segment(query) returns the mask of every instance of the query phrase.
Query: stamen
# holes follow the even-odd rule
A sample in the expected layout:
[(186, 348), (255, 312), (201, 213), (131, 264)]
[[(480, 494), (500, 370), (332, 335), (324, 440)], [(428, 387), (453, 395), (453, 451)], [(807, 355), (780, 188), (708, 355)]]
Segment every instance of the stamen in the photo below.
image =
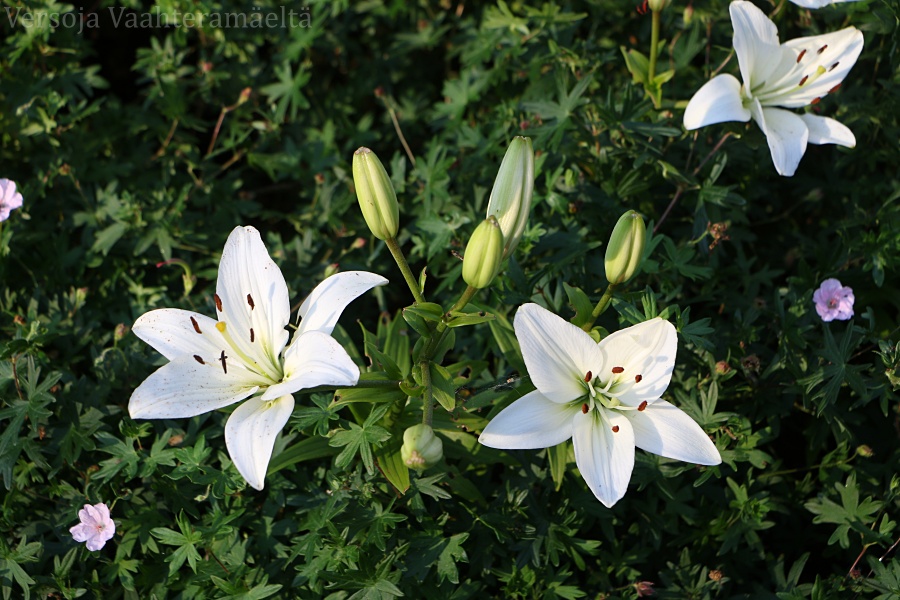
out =
[(612, 431), (615, 433), (617, 433), (619, 430), (620, 429), (618, 425), (614, 425), (612, 428)]
[(247, 301), (252, 311), (255, 307), (255, 305), (253, 300), (250, 294), (248, 292), (247, 297)]
[(221, 298), (217, 295), (219, 294), (214, 294), (214, 299), (217, 310), (217, 311), (222, 312), (223, 310)]
[(796, 60), (797, 63), (799, 63), (805, 54), (807, 50), (805, 49), (803, 49), (798, 56)]
[(640, 412), (644, 411), (646, 408), (648, 404), (648, 402), (647, 401), (643, 401), (639, 406), (637, 409)]
[(839, 65), (839, 61), (836, 61), (828, 70), (829, 72), (833, 70)]
[(819, 103), (821, 101), (821, 97), (816, 97), (818, 98), (814, 98), (810, 103), (811, 105), (815, 105)]
[(808, 75), (804, 75), (799, 84), (799, 87), (801, 87), (805, 84), (809, 77)]
[(826, 44), (817, 50), (817, 54), (822, 54), (824, 51), (829, 46)]
[(221, 361), (224, 373), (227, 374), (227, 368), (226, 359), (228, 358), (225, 354), (225, 350), (222, 350), (219, 360), (220, 361)]
[(587, 371), (586, 376), (585, 374), (584, 380), (586, 383), (591, 381), (592, 377), (592, 373), (591, 371)]
[(198, 334), (202, 334), (202, 332), (196, 320), (193, 316), (190, 316), (190, 320), (194, 329)]
[(253, 343), (255, 338), (254, 332), (253, 328), (250, 328), (250, 342)]
[(828, 91), (829, 94), (832, 93), (836, 92), (841, 86), (843, 84), (839, 83), (836, 85)]
[(193, 357), (199, 364), (204, 365), (205, 363), (203, 359), (198, 355), (193, 355)]
[(642, 376), (641, 374), (637, 374), (635, 377), (635, 383), (637, 383), (641, 382), (642, 378)]
[(624, 372), (624, 368), (620, 366), (617, 366), (612, 368), (612, 373), (615, 374), (619, 374)]
[(587, 414), (589, 412), (589, 408), (587, 403), (584, 403), (581, 408), (581, 410), (583, 414)]

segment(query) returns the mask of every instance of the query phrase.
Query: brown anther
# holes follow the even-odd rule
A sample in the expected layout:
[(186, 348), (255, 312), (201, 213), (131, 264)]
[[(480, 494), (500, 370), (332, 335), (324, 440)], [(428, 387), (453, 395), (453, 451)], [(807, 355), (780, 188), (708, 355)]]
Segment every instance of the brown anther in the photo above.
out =
[(193, 357), (196, 361), (202, 365), (205, 364), (204, 360), (198, 355), (193, 355)]
[(226, 375), (227, 373), (227, 366), (226, 361), (227, 357), (224, 350), (222, 350), (219, 360), (222, 363), (223, 371)]
[(827, 50), (828, 45), (826, 44), (817, 50), (817, 54), (819, 54), (823, 53), (826, 48)]
[(799, 63), (805, 54), (806, 53), (806, 49), (803, 49), (798, 56), (796, 60), (797, 63)]
[(625, 369), (624, 368), (620, 366), (617, 366), (612, 368), (612, 373), (614, 374), (618, 374), (623, 373)]
[(642, 402), (637, 409), (640, 412), (644, 411), (646, 408), (648, 404), (648, 402), (646, 401), (642, 401)]
[(247, 301), (252, 311), (255, 307), (255, 305), (253, 300), (250, 294), (248, 292), (247, 297)]
[(250, 340), (252, 344), (255, 340), (255, 337), (253, 328), (250, 328)]
[(809, 77), (810, 76), (806, 75), (800, 80), (799, 86), (802, 87), (808, 79)]
[(637, 383), (641, 382), (642, 378), (642, 376), (641, 374), (637, 374), (635, 377), (635, 383)]
[(810, 103), (811, 105), (815, 105), (819, 103), (821, 101), (821, 97), (815, 97)]
[(829, 94), (832, 93), (836, 92), (841, 86), (842, 84), (839, 83), (836, 85), (828, 91)]
[(190, 316), (190, 320), (194, 329), (198, 334), (202, 334), (202, 332), (196, 320), (193, 316)]
[(584, 403), (581, 408), (581, 410), (583, 414), (587, 414), (589, 412), (589, 408), (587, 403)]
[(221, 299), (218, 295), (219, 294), (214, 294), (214, 299), (217, 310), (217, 311), (222, 312), (223, 310)]
[(614, 425), (612, 428), (612, 431), (615, 433), (617, 433), (619, 430), (620, 429), (618, 425)]
[(588, 371), (585, 376), (584, 379), (585, 382), (590, 382), (592, 378), (592, 372), (590, 371)]
[(839, 65), (839, 61), (838, 61), (833, 64), (832, 64), (828, 70), (829, 72), (835, 69)]

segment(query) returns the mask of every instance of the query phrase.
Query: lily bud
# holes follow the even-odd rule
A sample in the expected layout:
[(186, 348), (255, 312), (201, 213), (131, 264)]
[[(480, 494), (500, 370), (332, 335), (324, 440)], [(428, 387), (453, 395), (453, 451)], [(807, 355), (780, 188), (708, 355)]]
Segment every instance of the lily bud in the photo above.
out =
[(462, 274), (463, 280), (469, 285), (479, 290), (489, 286), (499, 270), (502, 261), (504, 257), (504, 237), (497, 219), (491, 215), (476, 228), (467, 245), (464, 256)]
[(396, 195), (390, 179), (383, 165), (374, 152), (367, 148), (361, 147), (354, 154), (352, 165), (353, 177), (359, 204), (367, 225), (375, 237), (384, 240), (393, 238), (397, 235), (399, 224), (399, 210)]
[(606, 277), (610, 284), (619, 284), (628, 281), (640, 267), (646, 239), (646, 229), (643, 219), (636, 211), (631, 210), (622, 215), (615, 226), (608, 244), (605, 257), (605, 265)]
[(419, 424), (405, 430), (403, 436), (403, 444), (401, 448), (401, 457), (405, 465), (418, 471), (424, 470), (441, 460), (443, 456), (443, 447), (442, 440), (434, 434), (433, 428), (424, 424)]
[(516, 247), (524, 230), (530, 210), (534, 183), (534, 154), (530, 138), (518, 136), (511, 141), (497, 174), (490, 196), (486, 216), (496, 218), (499, 223), (505, 242), (503, 258), (508, 257)]
[(655, 12), (660, 11), (666, 8), (669, 4), (671, 0), (648, 0), (648, 6), (650, 10)]

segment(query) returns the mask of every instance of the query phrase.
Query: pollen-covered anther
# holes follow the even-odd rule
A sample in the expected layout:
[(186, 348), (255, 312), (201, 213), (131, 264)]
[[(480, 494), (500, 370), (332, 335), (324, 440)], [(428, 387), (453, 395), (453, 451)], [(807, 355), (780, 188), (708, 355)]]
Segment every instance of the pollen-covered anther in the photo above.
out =
[(836, 92), (841, 86), (842, 84), (839, 83), (836, 85), (828, 91), (829, 94), (832, 93)]
[(222, 363), (223, 371), (226, 375), (227, 373), (227, 366), (226, 361), (227, 357), (224, 350), (222, 350), (219, 360)]
[(611, 428), (613, 433), (617, 433), (619, 430), (620, 429), (618, 425), (615, 425)]
[(583, 414), (587, 414), (589, 412), (589, 408), (587, 403), (583, 403), (581, 409), (581, 410)]
[(817, 50), (817, 54), (821, 54), (827, 49), (828, 45), (826, 44)]
[(828, 70), (829, 72), (835, 69), (839, 65), (839, 61), (836, 62), (830, 66)]
[(806, 82), (809, 78), (809, 76), (808, 75), (804, 75), (800, 81), (799, 86), (800, 87), (802, 87)]
[(221, 299), (218, 294), (214, 294), (214, 299), (217, 311), (222, 312), (223, 308)]
[(796, 62), (799, 63), (804, 56), (807, 51), (806, 49), (803, 49), (797, 57)]
[(248, 292), (247, 297), (247, 301), (252, 311), (256, 307), (251, 295)]
[(637, 374), (635, 377), (635, 383), (637, 383), (641, 382), (642, 378), (642, 376), (641, 374)]
[(250, 341), (252, 344), (255, 340), (255, 336), (253, 328), (250, 328)]
[(585, 374), (584, 380), (586, 383), (591, 381), (592, 379), (592, 373), (591, 371), (587, 371), (586, 376)]
[(821, 101), (821, 97), (817, 97), (810, 101), (810, 103), (811, 105), (815, 105), (819, 103)]
[(637, 410), (640, 412), (644, 411), (647, 407), (648, 403), (647, 401), (642, 401), (642, 403), (638, 406)]
[(205, 361), (198, 355), (193, 355), (193, 357), (199, 364), (204, 365), (205, 363)]
[(202, 332), (197, 321), (196, 320), (193, 316), (190, 316), (190, 320), (194, 330), (199, 334), (202, 334)]
[(623, 373), (625, 369), (624, 368), (620, 366), (617, 366), (612, 368), (612, 373), (614, 374), (618, 374)]

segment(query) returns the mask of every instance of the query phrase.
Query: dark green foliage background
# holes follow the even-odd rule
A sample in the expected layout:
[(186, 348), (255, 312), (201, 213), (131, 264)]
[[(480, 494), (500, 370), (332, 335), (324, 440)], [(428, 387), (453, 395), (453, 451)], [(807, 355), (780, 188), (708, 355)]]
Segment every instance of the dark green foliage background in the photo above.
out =
[[(897, 0), (866, 0), (811, 12), (781, 0), (775, 18), (782, 40), (855, 25), (865, 33), (865, 50), (841, 88), (814, 107), (853, 129), (858, 147), (810, 146), (794, 178), (778, 177), (758, 126), (730, 123), (686, 133), (680, 124), (686, 101), (730, 55), (732, 30), (725, 1), (696, 2), (689, 24), (681, 1), (663, 12), (661, 70), (676, 69), (656, 110), (627, 71), (620, 47), (649, 51), (650, 19), (629, 2), (311, 2), (309, 28), (115, 28), (109, 10), (217, 12), (280, 11), (277, 4), (166, 0), (143, 6), (137, 1), (79, 6), (6, 0), (3, 8), (100, 15), (96, 28), (25, 28), (0, 18), (0, 176), (18, 181), (26, 204), (2, 224), (0, 268), (0, 586), (4, 598), (471, 598), (635, 598), (641, 581), (653, 581), (658, 598), (896, 598), (900, 591), (896, 520), (900, 511), (900, 417), (897, 393), (900, 242), (900, 63)], [(335, 268), (372, 270), (391, 278), (392, 285), (357, 301), (343, 314), (344, 331), (365, 366), (357, 318), (369, 330), (412, 302), (389, 252), (367, 232), (353, 196), (350, 160), (357, 146), (371, 146), (390, 168), (401, 201), (402, 243), (416, 272), (428, 264), (428, 299), (449, 306), (463, 288), (457, 256), (484, 210), (494, 175), (511, 136), (530, 135), (538, 155), (533, 214), (516, 256), (479, 304), (509, 319), (521, 302), (536, 301), (569, 319), (573, 314), (562, 283), (580, 287), (596, 301), (604, 289), (603, 246), (619, 213), (634, 208), (655, 225), (679, 189), (679, 199), (656, 233), (644, 271), (599, 322), (610, 331), (663, 310), (681, 331), (677, 367), (667, 395), (709, 431), (725, 459), (720, 468), (697, 467), (638, 451), (630, 492), (611, 510), (596, 502), (571, 464), (556, 491), (545, 451), (501, 452), (478, 446), (470, 429), (531, 388), (518, 356), (505, 354), (488, 325), (461, 329), (445, 364), (475, 359), (455, 420), (437, 409), (447, 460), (414, 479), (403, 497), (359, 460), (334, 462), (338, 447), (270, 475), (261, 493), (246, 486), (224, 452), (225, 411), (177, 421), (132, 421), (126, 412), (129, 395), (164, 359), (122, 327), (152, 308), (181, 306), (210, 314), (219, 253), (233, 226), (256, 225), (285, 275), (295, 303)], [(298, 396), (298, 408), (276, 452), (316, 435), (350, 428), (351, 412), (328, 410), (330, 396)], [(82, 503), (110, 502), (119, 533), (101, 552), (89, 553), (67, 534)], [(823, 324), (813, 309), (812, 292), (827, 277), (837, 277), (857, 294), (853, 321)], [(728, 237), (710, 249), (709, 222), (726, 224)], [(391, 112), (416, 159), (406, 158)], [(722, 72), (738, 73), (733, 55)]]

